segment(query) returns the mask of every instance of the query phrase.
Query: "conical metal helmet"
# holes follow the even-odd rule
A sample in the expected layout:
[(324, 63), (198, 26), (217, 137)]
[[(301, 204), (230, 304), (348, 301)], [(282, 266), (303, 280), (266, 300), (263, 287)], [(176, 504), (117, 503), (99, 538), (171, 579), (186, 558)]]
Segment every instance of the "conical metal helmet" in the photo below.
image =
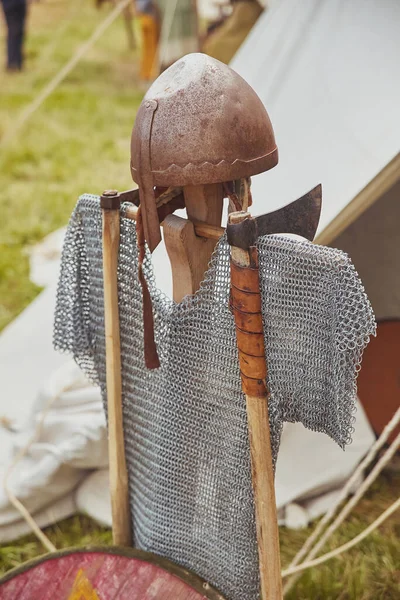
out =
[(140, 106), (133, 129), (131, 145), (131, 169), (133, 180), (138, 184), (145, 236), (151, 252), (161, 240), (161, 235), (154, 194), (154, 187), (197, 185), (231, 181), (260, 173), (274, 167), (278, 161), (278, 153), (271, 123), (266, 110), (254, 90), (232, 69), (219, 61), (201, 53), (192, 53), (180, 59), (158, 77), (146, 94)]

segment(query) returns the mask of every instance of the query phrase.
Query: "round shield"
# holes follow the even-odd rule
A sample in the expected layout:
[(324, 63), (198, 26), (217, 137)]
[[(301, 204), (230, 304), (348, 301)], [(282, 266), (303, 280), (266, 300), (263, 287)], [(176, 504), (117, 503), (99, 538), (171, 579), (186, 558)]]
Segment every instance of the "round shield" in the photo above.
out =
[(0, 600), (160, 600), (224, 600), (222, 596), (206, 582), (196, 575), (164, 558), (140, 550), (125, 548), (83, 548), (51, 553), (27, 563), (11, 571), (0, 579)]

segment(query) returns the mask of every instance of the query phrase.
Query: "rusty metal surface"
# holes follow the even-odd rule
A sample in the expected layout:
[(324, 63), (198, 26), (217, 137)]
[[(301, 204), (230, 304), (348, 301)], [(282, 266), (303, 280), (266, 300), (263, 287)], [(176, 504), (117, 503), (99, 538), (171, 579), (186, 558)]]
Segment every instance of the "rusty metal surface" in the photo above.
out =
[(104, 191), (100, 198), (100, 204), (101, 208), (106, 209), (119, 209), (122, 202), (129, 202), (139, 207), (139, 189), (133, 189), (120, 192), (114, 189)]
[(140, 166), (134, 178), (139, 187), (140, 204), (142, 205), (142, 213), (145, 237), (148, 245), (151, 252), (155, 249), (161, 240), (161, 235), (160, 226), (157, 213), (151, 162), (151, 141), (152, 125), (154, 118), (154, 114), (158, 107), (157, 103), (154, 99), (153, 101), (143, 101), (139, 109), (135, 123), (134, 131), (138, 133), (135, 143), (135, 159)]
[(196, 53), (183, 57), (163, 73), (146, 93), (137, 115), (131, 141), (131, 170), (133, 179), (139, 184), (146, 238), (152, 250), (159, 239), (159, 228), (154, 207), (153, 186), (179, 186), (208, 184), (229, 181), (247, 177), (268, 170), (278, 163), (278, 154), (271, 122), (261, 100), (250, 86), (228, 66), (204, 54)]
[(136, 189), (132, 189), (124, 191), (119, 193), (121, 203), (124, 202), (130, 202), (136, 206), (140, 205), (139, 204), (139, 191), (137, 187)]
[(247, 219), (239, 223), (228, 224), (227, 229), (227, 236), (229, 244), (243, 249), (247, 249), (254, 245), (258, 237), (271, 234), (286, 233), (297, 234), (311, 241), (315, 238), (320, 216), (322, 200), (322, 187), (319, 185), (313, 189), (302, 197), (278, 210), (256, 217)]
[(185, 56), (164, 72), (154, 83), (146, 94), (136, 120), (132, 138), (132, 172), (135, 178), (140, 177), (141, 163), (139, 153), (142, 139), (148, 129), (142, 122), (142, 111), (151, 110), (154, 101), (157, 105), (152, 121), (150, 141), (151, 168), (155, 185), (192, 185), (227, 181), (253, 175), (269, 169), (277, 164), (277, 150), (271, 123), (266, 110), (254, 90), (236, 73), (228, 66), (204, 54), (196, 53)]

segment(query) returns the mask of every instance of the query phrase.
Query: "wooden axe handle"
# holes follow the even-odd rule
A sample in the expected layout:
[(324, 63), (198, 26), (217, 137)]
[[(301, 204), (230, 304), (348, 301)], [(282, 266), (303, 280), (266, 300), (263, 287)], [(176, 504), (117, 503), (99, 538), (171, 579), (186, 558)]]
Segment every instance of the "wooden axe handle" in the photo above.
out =
[[(252, 470), (252, 480), (254, 496), (259, 561), (261, 594), (262, 600), (280, 600), (282, 596), (282, 588), (279, 541), (270, 436), (268, 409), (267, 368), (266, 364), (261, 307), (261, 298), (259, 284), (258, 256), (257, 249), (253, 246), (247, 251), (231, 245), (231, 301), (237, 332), (237, 340), (243, 391), (246, 396), (246, 402)], [(250, 217), (249, 213), (230, 213), (229, 223), (237, 223)]]

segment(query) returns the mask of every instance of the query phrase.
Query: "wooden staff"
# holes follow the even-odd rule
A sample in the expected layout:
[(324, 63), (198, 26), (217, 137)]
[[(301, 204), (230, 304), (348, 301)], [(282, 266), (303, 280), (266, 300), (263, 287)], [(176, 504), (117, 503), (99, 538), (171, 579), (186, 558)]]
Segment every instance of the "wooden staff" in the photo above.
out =
[[(121, 200), (129, 200), (129, 193), (136, 197), (135, 192), (119, 193), (114, 190), (104, 191), (101, 200), (103, 218), (103, 256), (106, 351), (107, 404), (108, 408), (108, 433), (113, 541), (115, 545), (126, 546), (132, 545), (131, 521), (129, 498), (128, 477), (125, 454), (123, 424), (121, 364), (117, 275), (120, 229), (120, 215), (119, 211)], [(180, 302), (185, 295), (194, 293), (198, 288), (205, 272), (219, 234), (224, 233), (220, 226), (222, 213), (223, 197), (222, 184), (200, 186), (188, 186), (184, 190), (188, 216), (200, 222), (199, 231), (205, 233), (211, 227), (210, 240), (196, 236), (194, 224), (189, 220), (170, 215), (164, 221), (164, 236), (172, 267), (174, 300)], [(128, 217), (137, 220), (137, 208), (132, 206)]]
[[(268, 409), (267, 369), (266, 365), (259, 281), (258, 256), (256, 247), (250, 247), (249, 252), (231, 245), (231, 298), (236, 327), (243, 392), (246, 396), (246, 401), (252, 469), (252, 480), (254, 496), (260, 576), (261, 596), (263, 600), (278, 600), (282, 598), (282, 587), (278, 527), (274, 483), (274, 475), (271, 451)], [(239, 223), (250, 218), (250, 214), (246, 212), (234, 212), (229, 217), (229, 224)]]
[(113, 543), (120, 546), (132, 546), (131, 521), (128, 485), (128, 477), (125, 454), (123, 427), (122, 394), (118, 292), (117, 274), (120, 236), (120, 200), (117, 191), (111, 190), (103, 193), (101, 200), (103, 228), (102, 232), (103, 248), (104, 306), (106, 346), (106, 375), (108, 419), (108, 436), (110, 487), (112, 514), (112, 521)]

